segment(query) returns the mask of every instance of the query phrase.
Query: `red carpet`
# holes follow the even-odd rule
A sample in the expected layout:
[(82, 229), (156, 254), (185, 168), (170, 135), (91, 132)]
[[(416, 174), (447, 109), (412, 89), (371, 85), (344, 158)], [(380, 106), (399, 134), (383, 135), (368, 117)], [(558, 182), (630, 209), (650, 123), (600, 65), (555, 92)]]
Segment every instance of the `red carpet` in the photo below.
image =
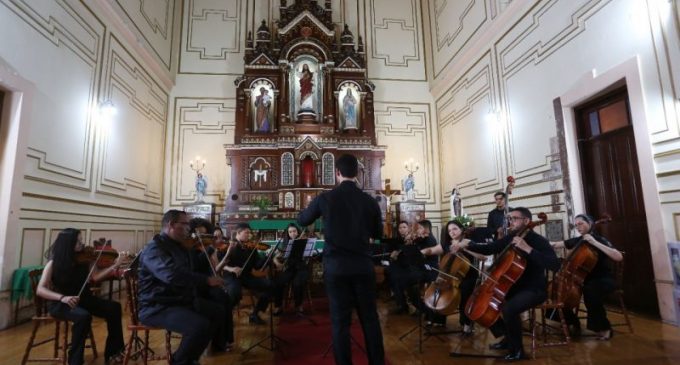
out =
[[(307, 311), (308, 317), (315, 321), (316, 325), (303, 318), (292, 315), (286, 315), (282, 317), (276, 330), (276, 335), (289, 343), (283, 344), (284, 350), (277, 352), (275, 362), (279, 365), (292, 365), (309, 364), (330, 365), (334, 363), (332, 348), (324, 358), (324, 354), (331, 343), (331, 326), (327, 298), (315, 298), (314, 303), (314, 311)], [(364, 346), (364, 337), (357, 319), (351, 326), (352, 337), (360, 344), (361, 348), (352, 340), (352, 355), (353, 363), (357, 365), (369, 364), (363, 350)], [(386, 364), (390, 363), (386, 359)]]

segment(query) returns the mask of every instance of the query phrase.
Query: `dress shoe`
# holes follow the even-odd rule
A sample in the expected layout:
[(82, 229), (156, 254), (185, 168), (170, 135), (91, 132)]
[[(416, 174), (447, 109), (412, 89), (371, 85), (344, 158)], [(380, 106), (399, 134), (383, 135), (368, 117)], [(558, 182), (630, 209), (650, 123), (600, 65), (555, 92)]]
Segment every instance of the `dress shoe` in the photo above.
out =
[(526, 358), (523, 349), (522, 349), (514, 351), (510, 351), (504, 358), (505, 361), (516, 361), (521, 360)]
[(505, 350), (509, 348), (509, 346), (507, 341), (505, 338), (500, 341), (496, 343), (489, 345), (489, 349), (494, 350)]
[(397, 307), (390, 309), (389, 314), (392, 315), (403, 315), (408, 314), (408, 307), (398, 306), (400, 307)]
[(602, 341), (606, 341), (611, 339), (612, 338), (614, 334), (613, 330), (609, 329), (604, 331), (598, 332), (599, 337), (598, 335), (597, 339)]
[(283, 314), (283, 310), (279, 308), (280, 309), (275, 309), (272, 313), (273, 316), (277, 316), (277, 317), (282, 315)]
[(249, 318), (249, 323), (259, 325), (263, 325), (267, 323), (256, 314), (252, 314)]

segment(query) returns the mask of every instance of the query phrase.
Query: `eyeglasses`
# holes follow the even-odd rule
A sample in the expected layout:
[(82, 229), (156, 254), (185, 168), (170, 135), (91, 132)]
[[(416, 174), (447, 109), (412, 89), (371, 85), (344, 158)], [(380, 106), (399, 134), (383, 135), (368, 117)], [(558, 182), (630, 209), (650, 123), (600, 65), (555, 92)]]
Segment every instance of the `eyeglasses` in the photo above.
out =
[(506, 217), (509, 222), (518, 221), (526, 218), (522, 216), (508, 216)]
[(187, 222), (177, 221), (179, 222), (174, 222), (175, 224), (186, 225), (191, 225), (189, 224), (191, 223)]

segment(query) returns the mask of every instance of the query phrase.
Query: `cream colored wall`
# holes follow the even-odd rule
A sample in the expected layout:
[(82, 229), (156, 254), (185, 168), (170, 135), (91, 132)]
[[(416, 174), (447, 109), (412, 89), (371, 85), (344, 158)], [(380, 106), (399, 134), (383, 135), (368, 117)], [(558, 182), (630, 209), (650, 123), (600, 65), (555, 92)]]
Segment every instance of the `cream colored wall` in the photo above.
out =
[[(101, 237), (111, 238), (116, 249), (137, 251), (158, 230), (162, 209), (166, 128), (169, 96), (174, 76), (172, 70), (176, 60), (171, 51), (180, 12), (174, 1), (115, 1), (93, 0), (36, 1), (2, 0), (0, 4), (0, 32), (3, 36), (0, 45), (0, 87), (11, 90), (13, 101), (23, 101), (13, 107), (10, 123), (18, 132), (10, 136), (12, 150), (2, 150), (2, 213), (8, 215), (0, 223), (0, 283), (0, 329), (10, 321), (9, 289), (12, 273), (18, 267), (45, 263), (43, 253), (61, 229), (72, 226), (83, 230), (87, 241)], [(101, 123), (95, 110), (97, 104), (111, 99), (118, 111), (109, 124)]]
[[(243, 55), (246, 35), (249, 30), (257, 29), (262, 19), (266, 19), (271, 28), (272, 21), (278, 18), (280, 1), (237, 0), (226, 2), (188, 0), (184, 2), (177, 83), (171, 94), (170, 120), (172, 124), (168, 131), (168, 152), (165, 208), (177, 207), (195, 200), (194, 173), (189, 166), (189, 161), (199, 155), (208, 162), (204, 172), (208, 179), (207, 201), (217, 204), (218, 210), (222, 209), (231, 178), (230, 171), (226, 163), (223, 145), (233, 143), (235, 92), (234, 79), (244, 72)], [(417, 199), (427, 202), (428, 216), (433, 218), (438, 228), (440, 203), (437, 131), (432, 100), (428, 88), (421, 2), (417, 0), (333, 0), (333, 19), (338, 33), (346, 22), (357, 40), (359, 34), (364, 39), (369, 80), (376, 84), (375, 100), (376, 132), (379, 144), (387, 146), (385, 165), (382, 170), (382, 177), (391, 179), (393, 188), (399, 188), (401, 180), (406, 174), (402, 164), (407, 158), (414, 158), (423, 167), (415, 174)]]
[[(440, 132), (442, 201), (448, 202), (451, 188), (457, 185), (462, 191), (465, 210), (483, 222), (489, 209), (492, 193), (503, 188), (505, 176), (514, 175), (517, 179), (517, 187), (511, 198), (513, 206), (524, 205), (535, 211), (547, 210), (550, 219), (563, 220), (566, 232), (567, 222), (561, 160), (566, 159), (571, 175), (574, 210), (580, 213), (584, 206), (578, 172), (578, 156), (573, 143), (573, 107), (622, 78), (626, 78), (630, 99), (660, 307), (663, 320), (674, 320), (671, 276), (666, 241), (680, 239), (680, 187), (678, 156), (680, 149), (678, 110), (680, 106), (680, 40), (678, 33), (677, 2), (652, 0), (574, 1), (554, 1), (516, 0), (509, 4), (492, 1), (431, 1), (426, 2), (426, 19), (430, 19), (431, 42), (427, 42), (430, 58), (431, 89), (436, 105), (436, 117)], [(562, 98), (567, 136), (567, 156), (560, 156), (553, 101)], [(491, 111), (495, 118), (486, 118)]]

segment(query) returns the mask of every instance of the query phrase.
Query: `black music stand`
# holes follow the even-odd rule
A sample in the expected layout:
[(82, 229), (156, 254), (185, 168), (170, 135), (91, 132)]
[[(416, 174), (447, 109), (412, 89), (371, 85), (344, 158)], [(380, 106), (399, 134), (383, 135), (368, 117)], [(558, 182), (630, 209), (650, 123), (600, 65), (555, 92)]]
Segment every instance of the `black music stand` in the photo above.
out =
[[(316, 242), (316, 238), (311, 238), (307, 239), (297, 239), (288, 244), (284, 252), (283, 258), (288, 262), (299, 263), (304, 265), (304, 259), (309, 259), (316, 253), (314, 249)], [(318, 324), (312, 318), (302, 313), (296, 313), (297, 317), (304, 319), (316, 326)]]
[[(274, 301), (270, 300), (269, 307), (269, 334), (242, 352), (241, 354), (244, 355), (256, 347), (261, 347), (269, 351), (280, 351), (281, 349), (280, 343), (288, 344), (288, 342), (273, 333), (274, 328), (273, 313), (273, 302)], [(271, 250), (266, 261), (269, 265), (269, 277), (272, 278), (274, 269), (273, 265), (271, 264), (271, 260), (273, 257), (281, 242), (279, 239)], [(262, 344), (269, 340), (270, 342), (269, 348)]]

